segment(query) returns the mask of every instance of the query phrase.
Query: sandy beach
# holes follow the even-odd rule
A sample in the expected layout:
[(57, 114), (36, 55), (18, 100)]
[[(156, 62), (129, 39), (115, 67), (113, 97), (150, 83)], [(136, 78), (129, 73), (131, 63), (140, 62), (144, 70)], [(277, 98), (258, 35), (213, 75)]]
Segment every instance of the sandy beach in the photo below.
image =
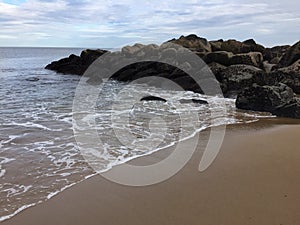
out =
[[(89, 225), (103, 224), (116, 225), (148, 225), (152, 224), (167, 225), (180, 225), (185, 224), (194, 225), (246, 225), (250, 224), (279, 225), (299, 225), (300, 217), (299, 207), (300, 203), (300, 182), (299, 178), (300, 170), (300, 125), (294, 124), (298, 120), (288, 120), (271, 119), (251, 124), (236, 125), (228, 126), (225, 138), (220, 153), (209, 169), (201, 173), (197, 170), (206, 142), (208, 131), (202, 132), (197, 150), (187, 165), (177, 174), (167, 181), (155, 185), (144, 187), (129, 187), (113, 183), (98, 175), (72, 187), (54, 197), (48, 201), (26, 210), (11, 219), (4, 221), (2, 225), (80, 225), (84, 224)], [(133, 164), (151, 163), (165, 157), (172, 149), (167, 149), (148, 156), (133, 160)]]

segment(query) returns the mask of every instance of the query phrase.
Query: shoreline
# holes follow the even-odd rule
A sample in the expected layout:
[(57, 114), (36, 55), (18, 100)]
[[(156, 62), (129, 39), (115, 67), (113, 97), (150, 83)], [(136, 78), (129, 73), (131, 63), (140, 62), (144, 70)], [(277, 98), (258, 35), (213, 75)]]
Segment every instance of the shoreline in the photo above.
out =
[[(98, 175), (92, 177), (79, 183), (60, 193), (49, 200), (43, 203), (25, 210), (10, 219), (4, 221), (0, 224), (28, 224), (32, 225), (39, 224), (99, 224), (99, 220), (105, 224), (142, 224), (143, 221), (147, 221), (151, 224), (198, 224), (259, 224), (275, 224), (275, 218), (283, 224), (292, 224), (300, 219), (300, 215), (296, 210), (300, 202), (295, 195), (300, 186), (300, 182), (296, 180), (287, 180), (291, 183), (284, 183), (286, 175), (291, 178), (298, 173), (300, 167), (292, 163), (300, 158), (300, 154), (296, 150), (300, 143), (297, 139), (299, 132), (300, 125), (296, 125), (298, 120), (273, 118), (249, 124), (229, 125), (226, 134), (221, 150), (214, 163), (204, 172), (200, 173), (197, 169), (205, 142), (199, 141), (198, 148), (190, 161), (180, 172), (170, 179), (159, 184), (145, 187), (128, 187), (115, 184)], [(167, 156), (171, 152), (171, 147), (166, 150), (156, 152), (150, 155), (135, 159), (131, 163), (135, 165), (151, 164)], [(262, 214), (258, 209), (264, 211), (263, 205), (255, 205), (262, 200), (278, 201), (282, 204), (266, 204), (269, 208), (268, 215)], [(288, 164), (286, 169), (277, 156), (284, 156)], [(288, 155), (284, 155), (281, 149), (284, 144), (290, 151)], [(262, 188), (257, 193), (245, 184)], [(289, 206), (289, 210), (278, 212), (284, 205)], [(268, 185), (266, 181), (275, 185), (266, 189)], [(138, 212), (137, 215), (126, 214), (132, 212)], [(277, 197), (282, 190), (282, 199)], [(248, 210), (249, 214), (248, 219), (244, 216)], [(269, 176), (260, 177), (262, 172)], [(229, 219), (237, 213), (237, 218)], [(208, 130), (201, 135), (208, 135)], [(248, 205), (247, 211), (243, 205)], [(199, 191), (202, 185), (204, 190)], [(286, 191), (279, 189), (285, 187)], [(271, 165), (277, 165), (274, 169)], [(231, 208), (230, 202), (234, 203)], [(216, 212), (211, 211), (213, 208)]]

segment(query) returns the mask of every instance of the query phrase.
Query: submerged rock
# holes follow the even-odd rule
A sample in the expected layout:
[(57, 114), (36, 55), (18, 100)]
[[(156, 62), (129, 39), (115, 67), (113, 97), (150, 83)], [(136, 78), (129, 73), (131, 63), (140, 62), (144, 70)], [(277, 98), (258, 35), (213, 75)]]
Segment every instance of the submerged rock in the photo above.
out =
[(209, 103), (205, 100), (199, 99), (180, 99), (180, 101), (179, 102), (183, 104), (195, 103), (196, 104), (207, 104)]
[(32, 77), (24, 79), (27, 80), (25, 81), (36, 82), (40, 80), (40, 79), (36, 77)]
[(142, 98), (141, 97), (140, 101), (156, 101), (167, 102), (167, 100), (160, 97), (154, 96), (146, 96)]

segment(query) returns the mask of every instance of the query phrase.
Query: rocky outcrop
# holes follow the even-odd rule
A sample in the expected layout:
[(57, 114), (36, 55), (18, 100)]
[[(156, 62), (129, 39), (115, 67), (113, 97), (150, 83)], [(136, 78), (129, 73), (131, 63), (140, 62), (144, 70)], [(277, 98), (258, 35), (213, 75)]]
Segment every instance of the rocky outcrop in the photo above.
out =
[(290, 88), (284, 84), (280, 83), (276, 86), (261, 86), (254, 84), (250, 87), (246, 88), (237, 96), (236, 103), (237, 108), (246, 110), (261, 111), (270, 112), (275, 115), (283, 117), (300, 118), (300, 102), (295, 96), (291, 88)]
[(279, 66), (282, 67), (286, 67), (291, 65), (295, 62), (300, 59), (300, 41), (298, 42), (289, 48), (288, 49), (284, 55), (282, 57), (279, 63)]
[(113, 79), (124, 82), (128, 82), (142, 78), (152, 76), (157, 76), (166, 78), (171, 80), (180, 85), (183, 89), (192, 91), (200, 93), (203, 93), (201, 89), (190, 76), (180, 69), (167, 64), (156, 62), (141, 62), (139, 63), (132, 64), (123, 68), (112, 76), (112, 80)]
[(59, 73), (66, 74), (83, 75), (84, 73), (87, 69), (96, 59), (108, 51), (102, 50), (83, 50), (80, 56), (77, 56), (73, 54), (66, 58), (56, 61), (53, 62), (47, 65), (45, 68), (51, 70), (55, 71)]
[[(236, 40), (225, 40), (209, 41), (193, 34), (168, 41), (159, 46), (154, 44), (150, 45), (137, 44), (123, 47), (121, 51), (117, 52), (108, 52), (104, 50), (84, 50), (79, 56), (73, 55), (47, 65), (46, 69), (54, 70), (59, 73), (83, 75), (89, 66), (99, 57), (106, 53), (112, 57), (104, 57), (108, 60), (107, 64), (111, 67), (117, 66), (120, 60), (128, 60), (134, 58), (137, 62), (145, 56), (155, 59), (152, 61), (148, 61), (131, 64), (122, 68), (110, 77), (112, 79), (127, 82), (150, 76), (156, 76), (168, 79), (176, 83), (185, 90), (193, 91), (199, 93), (203, 93), (202, 89), (188, 73), (195, 68), (195, 64), (186, 61), (186, 56), (195, 54), (200, 57), (206, 62), (213, 73), (216, 79), (207, 78), (202, 72), (209, 69), (199, 69), (199, 75), (202, 82), (208, 84), (204, 88), (215, 82), (222, 90), (225, 97), (234, 97), (238, 96), (237, 106), (241, 108), (262, 111), (268, 111), (278, 115), (293, 117), (298, 117), (298, 100), (291, 96), (291, 91), (300, 94), (300, 41), (292, 46), (278, 46), (271, 48), (266, 48), (258, 44), (252, 39), (241, 42)], [(109, 69), (105, 67), (100, 74), (98, 70), (89, 76), (88, 83), (95, 84), (102, 81), (101, 74), (106, 74)], [(171, 42), (189, 49), (193, 54), (188, 53), (182, 57), (182, 53), (179, 49), (174, 46), (170, 48)], [(165, 63), (156, 62), (157, 56), (166, 59)], [(173, 64), (173, 56), (181, 56), (178, 62)], [(197, 102), (192, 99), (185, 102)], [(289, 98), (287, 98), (285, 93), (289, 93)], [(150, 80), (148, 84), (153, 85)], [(169, 65), (171, 64), (176, 65), (176, 67)]]

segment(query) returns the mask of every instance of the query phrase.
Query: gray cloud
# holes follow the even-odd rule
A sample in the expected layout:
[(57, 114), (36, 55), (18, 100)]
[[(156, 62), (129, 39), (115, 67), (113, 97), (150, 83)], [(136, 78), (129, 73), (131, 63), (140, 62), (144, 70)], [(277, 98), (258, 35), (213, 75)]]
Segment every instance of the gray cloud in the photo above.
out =
[(211, 0), (207, 1), (201, 0), (191, 0), (187, 3), (183, 1), (168, 0), (162, 1), (155, 0), (149, 1), (121, 0), (116, 3), (108, 0), (98, 1), (87, 0), (83, 1), (59, 0), (46, 1), (38, 0), (29, 0), (15, 5), (0, 2), (0, 45), (69, 46), (96, 47), (112, 47), (135, 42), (161, 42), (183, 34), (195, 33), (210, 39), (227, 38), (235, 38), (239, 39), (254, 38), (259, 42), (266, 45), (290, 44), (299, 40), (300, 14), (297, 1), (284, 2), (277, 0), (271, 1), (245, 0)]

